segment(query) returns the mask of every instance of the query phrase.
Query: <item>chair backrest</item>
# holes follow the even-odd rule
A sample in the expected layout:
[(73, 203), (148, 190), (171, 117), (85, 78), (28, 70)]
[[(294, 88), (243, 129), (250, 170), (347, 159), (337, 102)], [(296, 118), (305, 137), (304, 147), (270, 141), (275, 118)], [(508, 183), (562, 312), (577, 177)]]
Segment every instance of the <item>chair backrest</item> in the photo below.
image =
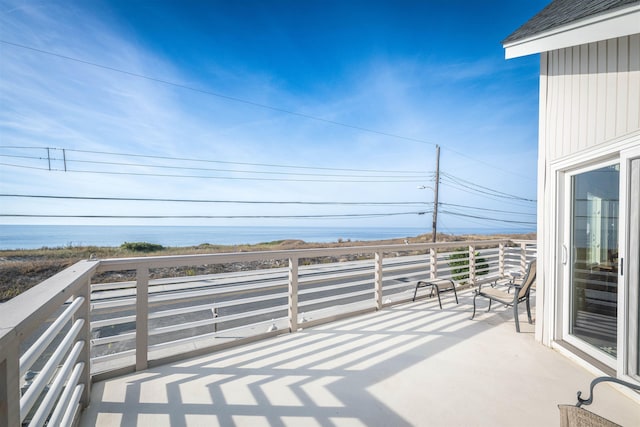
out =
[(528, 264), (526, 273), (523, 279), (522, 286), (518, 294), (518, 298), (524, 298), (529, 292), (531, 287), (536, 280), (537, 264), (537, 260), (535, 259)]
[(621, 427), (620, 425), (591, 412), (585, 409), (570, 405), (558, 405), (560, 413), (560, 427), (583, 427), (587, 426), (592, 427)]

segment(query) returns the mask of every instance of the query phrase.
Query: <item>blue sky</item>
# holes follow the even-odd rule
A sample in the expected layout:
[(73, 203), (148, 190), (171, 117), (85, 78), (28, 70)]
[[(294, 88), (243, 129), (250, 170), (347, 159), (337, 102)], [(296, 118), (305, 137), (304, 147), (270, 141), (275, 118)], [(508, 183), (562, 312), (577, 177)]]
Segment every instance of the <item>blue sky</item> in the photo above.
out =
[(534, 56), (505, 61), (501, 41), (547, 4), (547, 0), (446, 1), (245, 1), (1, 1), (0, 9), (0, 223), (214, 225), (415, 226), (430, 229), (433, 191), (417, 187), (434, 185), (435, 145), (441, 146), (440, 229), (513, 227), (531, 229), (535, 218), (538, 95), (539, 57)]

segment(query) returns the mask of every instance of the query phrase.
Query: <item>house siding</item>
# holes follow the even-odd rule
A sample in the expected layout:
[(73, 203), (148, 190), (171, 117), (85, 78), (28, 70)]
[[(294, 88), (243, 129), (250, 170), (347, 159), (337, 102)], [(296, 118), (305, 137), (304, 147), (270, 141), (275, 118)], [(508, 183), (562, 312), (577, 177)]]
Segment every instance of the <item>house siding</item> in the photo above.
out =
[(546, 143), (546, 162), (551, 162), (622, 136), (640, 129), (640, 34), (556, 50), (546, 53), (546, 66), (542, 68), (541, 85), (546, 85), (545, 105), (541, 109), (545, 125), (543, 138)]
[(540, 80), (538, 177), (538, 258), (544, 261), (540, 265), (537, 304), (539, 316), (536, 325), (536, 339), (549, 346), (561, 335), (562, 302), (556, 284), (560, 283), (563, 238), (561, 220), (564, 216), (564, 204), (557, 198), (562, 192), (563, 181), (558, 174), (558, 170), (598, 158), (602, 159), (602, 153), (607, 153), (610, 146), (628, 147), (627, 141), (637, 141), (640, 136), (640, 33), (628, 36), (566, 48), (541, 53)]

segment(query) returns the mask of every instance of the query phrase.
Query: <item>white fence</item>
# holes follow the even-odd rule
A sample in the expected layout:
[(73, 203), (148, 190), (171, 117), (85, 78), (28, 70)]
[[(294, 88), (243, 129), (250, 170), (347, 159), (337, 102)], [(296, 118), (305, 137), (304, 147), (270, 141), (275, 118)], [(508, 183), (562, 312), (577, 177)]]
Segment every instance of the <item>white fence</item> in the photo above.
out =
[[(89, 403), (91, 381), (121, 374), (282, 333), (294, 332), (301, 328), (411, 300), (417, 280), (451, 278), (460, 286), (477, 284), (503, 277), (510, 271), (523, 271), (527, 261), (535, 257), (536, 246), (534, 241), (493, 240), (485, 241), (396, 245), (158, 257), (144, 257), (82, 261), (0, 306), (0, 425), (72, 425), (82, 408)], [(198, 266), (220, 266), (228, 271), (214, 274), (196, 274)], [(111, 279), (105, 283), (97, 283), (106, 277)]]

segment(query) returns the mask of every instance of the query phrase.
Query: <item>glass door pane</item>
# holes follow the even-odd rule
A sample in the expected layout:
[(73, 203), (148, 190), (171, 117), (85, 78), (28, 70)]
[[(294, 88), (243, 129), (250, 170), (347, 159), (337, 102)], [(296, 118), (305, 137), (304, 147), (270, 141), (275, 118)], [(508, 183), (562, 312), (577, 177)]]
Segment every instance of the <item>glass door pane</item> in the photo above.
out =
[(571, 242), (570, 319), (569, 330), (570, 334), (612, 356), (617, 357), (617, 320), (618, 258), (619, 165), (612, 165), (572, 176)]

